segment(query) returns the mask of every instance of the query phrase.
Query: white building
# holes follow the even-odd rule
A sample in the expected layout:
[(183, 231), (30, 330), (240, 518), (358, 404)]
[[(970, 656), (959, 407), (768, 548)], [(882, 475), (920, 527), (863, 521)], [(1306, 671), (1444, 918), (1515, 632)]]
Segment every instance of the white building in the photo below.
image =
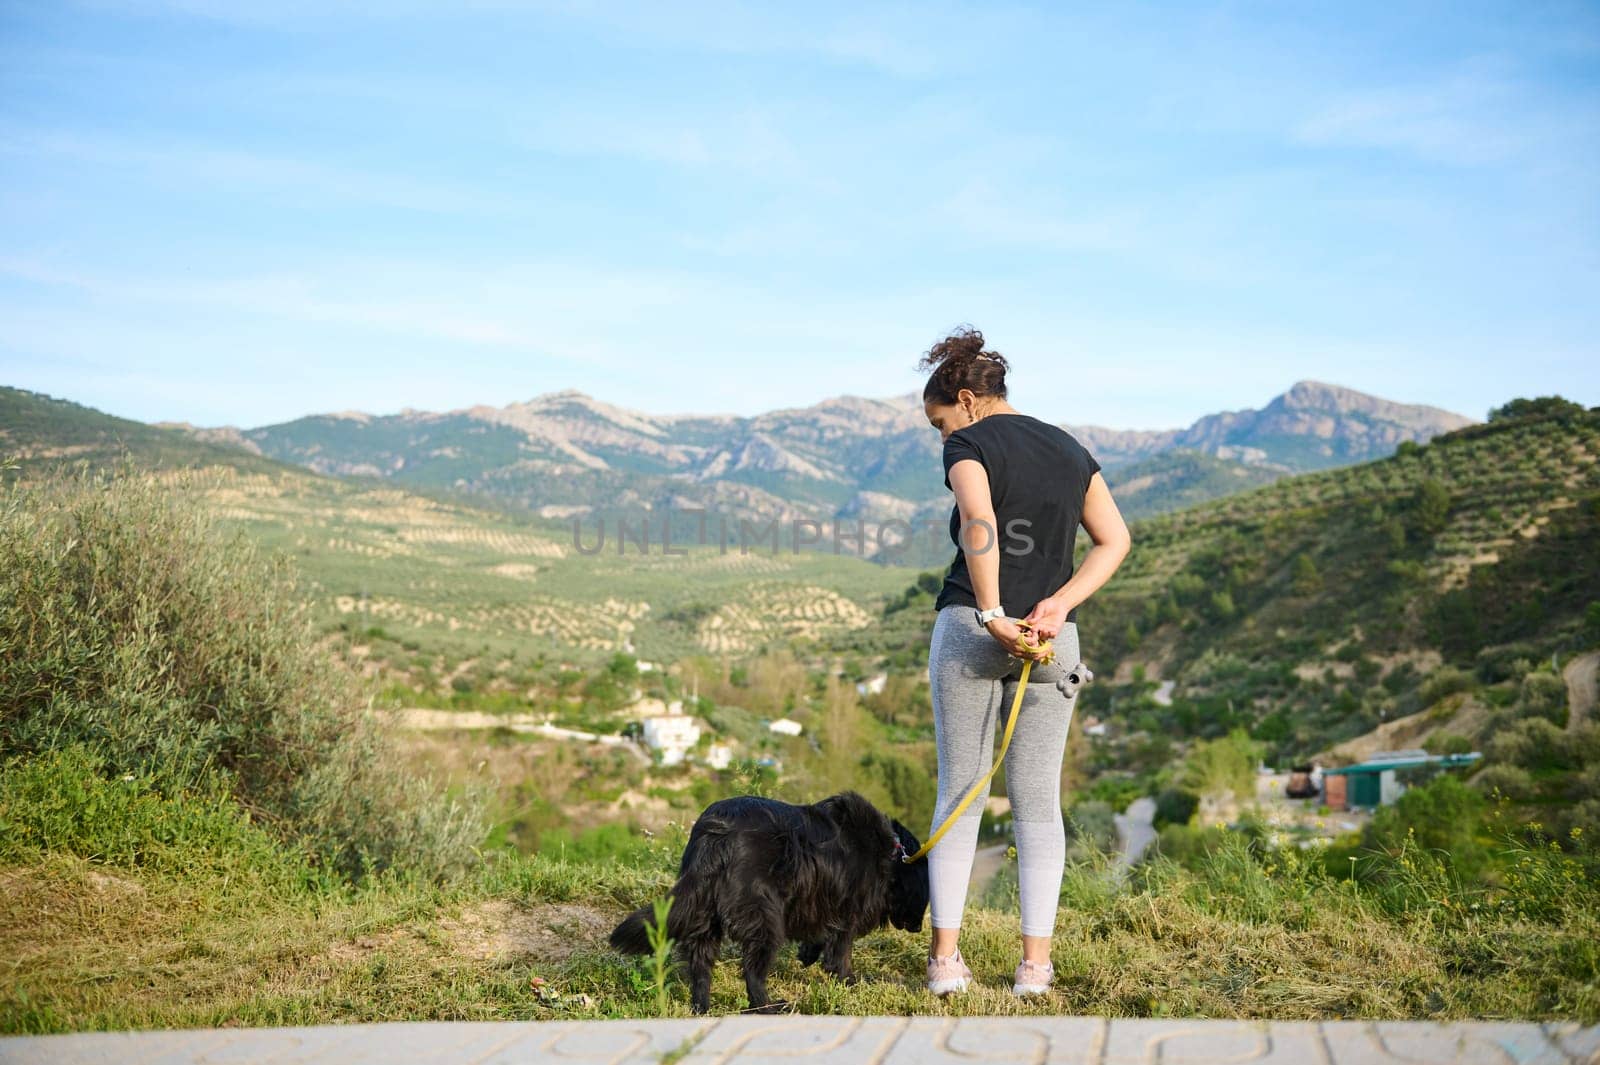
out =
[(708, 749), (705, 761), (708, 767), (717, 770), (725, 769), (731, 763), (733, 754), (731, 746), (724, 744), (713, 744)]
[[(649, 747), (660, 752), (662, 765), (675, 765), (682, 762), (686, 754), (700, 740), (701, 730), (693, 718), (678, 712), (670, 712), (665, 715), (646, 718), (643, 722), (644, 740)], [(681, 704), (675, 701), (670, 708), (681, 711)]]
[(856, 689), (859, 695), (880, 694), (885, 690), (887, 679), (887, 673), (878, 673), (867, 680), (856, 683)]
[(788, 718), (781, 718), (771, 722), (768, 726), (769, 730), (775, 733), (792, 736), (799, 736), (803, 730), (801, 724)]

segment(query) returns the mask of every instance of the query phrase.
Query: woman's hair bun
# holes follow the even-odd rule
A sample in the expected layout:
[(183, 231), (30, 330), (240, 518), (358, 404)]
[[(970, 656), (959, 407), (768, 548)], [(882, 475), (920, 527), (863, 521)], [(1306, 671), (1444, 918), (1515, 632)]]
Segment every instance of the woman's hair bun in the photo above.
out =
[(957, 392), (965, 388), (980, 396), (1006, 396), (1004, 375), (1009, 365), (1000, 353), (985, 350), (983, 333), (969, 325), (963, 325), (950, 332), (945, 338), (937, 342), (923, 355), (918, 364), (918, 369), (932, 369), (932, 375), (924, 388), (924, 400), (945, 404), (955, 403)]

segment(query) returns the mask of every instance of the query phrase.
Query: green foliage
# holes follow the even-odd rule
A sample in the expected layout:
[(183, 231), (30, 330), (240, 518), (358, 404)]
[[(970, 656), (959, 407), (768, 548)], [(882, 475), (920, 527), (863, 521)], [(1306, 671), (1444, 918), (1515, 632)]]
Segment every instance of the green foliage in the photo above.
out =
[(1587, 721), (1582, 728), (1570, 733), (1543, 717), (1532, 717), (1516, 721), (1508, 727), (1497, 731), (1488, 741), (1486, 755), (1491, 761), (1517, 766), (1532, 771), (1572, 771), (1599, 760), (1595, 751), (1600, 726)]
[(1448, 522), (1452, 500), (1450, 492), (1442, 482), (1428, 477), (1418, 487), (1414, 496), (1412, 510), (1416, 526), (1423, 535), (1432, 535), (1442, 531)]
[(540, 852), (551, 854), (568, 861), (595, 863), (620, 863), (636, 864), (654, 852), (649, 841), (633, 832), (625, 824), (610, 822), (585, 828), (576, 833), (564, 828), (555, 828), (540, 834), (539, 846)]
[(1445, 772), (1427, 783), (1408, 788), (1393, 805), (1380, 807), (1362, 834), (1364, 845), (1398, 856), (1406, 841), (1412, 841), (1418, 846), (1445, 856), (1451, 869), (1460, 876), (1471, 876), (1481, 871), (1488, 858), (1488, 849), (1482, 839), (1485, 799), (1481, 793), (1469, 787), (1453, 774)]
[(1112, 773), (1102, 773), (1080, 792), (1079, 802), (1092, 801), (1104, 802), (1116, 813), (1124, 812), (1132, 801), (1150, 793), (1150, 780), (1146, 777)]
[(1218, 620), (1225, 621), (1235, 617), (1237, 610), (1232, 594), (1224, 589), (1213, 593), (1210, 602), (1212, 616)]
[(1099, 800), (1090, 799), (1076, 802), (1068, 813), (1066, 820), (1069, 837), (1102, 853), (1110, 853), (1116, 849), (1118, 838), (1115, 822), (1115, 813), (1109, 803)]
[(13, 757), (0, 770), (0, 861), (19, 864), (46, 854), (68, 854), (112, 865), (145, 868), (176, 876), (221, 874), (246, 878), (283, 889), (316, 882), (316, 873), (297, 855), (282, 847), (235, 803), (221, 775), (198, 781), (196, 786), (165, 795), (155, 780), (130, 774), (108, 778), (104, 758), (86, 746), (75, 744), (37, 754)]
[(1235, 729), (1224, 737), (1196, 742), (1185, 759), (1176, 781), (1178, 788), (1198, 796), (1230, 794), (1240, 799), (1248, 799), (1254, 796), (1257, 767), (1263, 752), (1262, 745), (1253, 739), (1242, 729)]
[(235, 799), (282, 839), (296, 841), (315, 861), (354, 879), (387, 866), (404, 866), (444, 877), (463, 868), (482, 833), (479, 799), (442, 800), (431, 783), (405, 771), (385, 734), (362, 708), (363, 690), (320, 646), (285, 556), (263, 557), (243, 534), (223, 537), (193, 502), (130, 467), (113, 472), (72, 474), (8, 488), (0, 505), (0, 693), (0, 758), (34, 755), (77, 744), (91, 750), (108, 776), (132, 775), (171, 796), (223, 773)]
[(1187, 825), (1198, 809), (1200, 796), (1196, 793), (1179, 788), (1169, 788), (1162, 791), (1157, 795), (1154, 823), (1158, 828), (1168, 825)]
[(1486, 766), (1472, 777), (1471, 784), (1484, 795), (1492, 799), (1502, 796), (1513, 801), (1527, 801), (1536, 798), (1537, 789), (1532, 776), (1525, 768), (1511, 764), (1492, 764)]
[(1322, 589), (1322, 578), (1312, 558), (1305, 553), (1296, 556), (1292, 572), (1291, 587), (1295, 595), (1314, 595)]
[(1580, 416), (1586, 411), (1583, 406), (1559, 396), (1550, 396), (1531, 399), (1523, 398), (1514, 399), (1489, 411), (1487, 420), (1492, 423), (1513, 419), (1563, 418)]
[(1423, 748), (1431, 754), (1444, 755), (1454, 755), (1470, 753), (1476, 748), (1473, 741), (1467, 737), (1452, 733), (1441, 732), (1429, 736), (1423, 743)]
[(934, 808), (937, 796), (936, 778), (927, 769), (905, 756), (886, 749), (871, 750), (860, 758), (862, 785), (858, 788), (871, 799), (875, 794), (882, 796), (886, 811), (905, 824), (915, 825), (925, 819)]
[(1423, 683), (1419, 692), (1421, 702), (1423, 706), (1430, 706), (1451, 695), (1470, 690), (1475, 686), (1471, 675), (1455, 667), (1443, 666), (1433, 672)]
[(1524, 675), (1519, 689), (1517, 707), (1518, 713), (1523, 716), (1535, 716), (1545, 718), (1558, 727), (1566, 728), (1569, 710), (1566, 684), (1561, 676), (1549, 671), (1536, 671)]
[(674, 900), (671, 893), (653, 901), (653, 921), (646, 923), (646, 933), (652, 952), (650, 959), (657, 1017), (667, 1017), (671, 1011), (666, 987), (674, 942), (667, 933), (668, 916)]

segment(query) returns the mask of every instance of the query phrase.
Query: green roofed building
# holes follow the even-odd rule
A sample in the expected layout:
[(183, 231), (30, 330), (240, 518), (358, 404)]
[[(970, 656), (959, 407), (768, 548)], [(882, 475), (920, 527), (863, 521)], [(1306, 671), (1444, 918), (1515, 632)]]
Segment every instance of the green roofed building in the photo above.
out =
[(1483, 758), (1480, 752), (1445, 755), (1431, 755), (1422, 750), (1404, 750), (1381, 753), (1355, 765), (1323, 770), (1324, 803), (1332, 809), (1374, 808), (1392, 803), (1404, 792), (1404, 786), (1396, 776), (1398, 770), (1426, 766), (1449, 768), (1470, 765)]

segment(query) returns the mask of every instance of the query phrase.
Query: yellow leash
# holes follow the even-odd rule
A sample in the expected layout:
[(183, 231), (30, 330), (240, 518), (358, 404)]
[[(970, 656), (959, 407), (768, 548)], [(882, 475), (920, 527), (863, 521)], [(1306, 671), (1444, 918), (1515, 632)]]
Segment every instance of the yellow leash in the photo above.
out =
[[(1000, 768), (1012, 737), (1034, 659), (1030, 658), (1025, 660), (1004, 730), (1000, 747), (994, 764), (988, 772), (981, 777), (920, 848), (913, 854), (902, 856), (902, 862), (911, 863), (924, 857), (968, 808)], [(1052, 644), (1048, 640), (1038, 646), (1047, 652), (1039, 661), (1048, 663), (1053, 656)], [(1017, 620), (1015, 624), (1024, 629), (1032, 629), (1028, 622)]]

